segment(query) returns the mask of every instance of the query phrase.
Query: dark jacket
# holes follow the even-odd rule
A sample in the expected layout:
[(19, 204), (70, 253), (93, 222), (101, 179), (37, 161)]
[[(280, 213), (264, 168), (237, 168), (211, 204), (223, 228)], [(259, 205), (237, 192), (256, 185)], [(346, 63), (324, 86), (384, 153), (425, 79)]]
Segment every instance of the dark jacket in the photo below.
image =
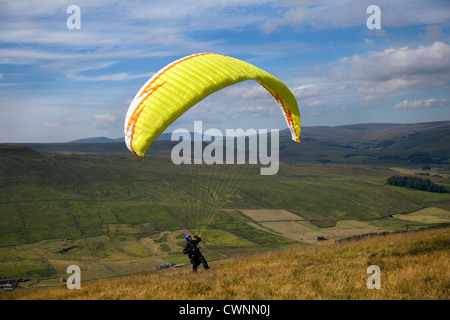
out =
[(188, 254), (190, 257), (199, 253), (199, 249), (198, 244), (201, 240), (201, 238), (198, 238), (187, 242), (183, 250), (184, 255), (185, 254)]

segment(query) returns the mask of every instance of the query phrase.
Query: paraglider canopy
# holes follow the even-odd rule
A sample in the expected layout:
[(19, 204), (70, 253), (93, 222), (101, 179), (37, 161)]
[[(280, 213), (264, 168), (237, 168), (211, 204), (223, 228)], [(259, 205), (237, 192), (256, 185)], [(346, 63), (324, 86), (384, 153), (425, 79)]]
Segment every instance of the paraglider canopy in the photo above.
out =
[(227, 86), (247, 80), (254, 80), (261, 84), (273, 97), (279, 105), (291, 132), (293, 140), (299, 142), (300, 130), (300, 115), (296, 99), (287, 86), (278, 79), (265, 71), (241, 60), (214, 53), (201, 53), (188, 56), (173, 62), (162, 69), (154, 75), (144, 84), (130, 104), (126, 117), (124, 127), (126, 146), (137, 155), (143, 157), (151, 144), (168, 126), (190, 108), (209, 95)]

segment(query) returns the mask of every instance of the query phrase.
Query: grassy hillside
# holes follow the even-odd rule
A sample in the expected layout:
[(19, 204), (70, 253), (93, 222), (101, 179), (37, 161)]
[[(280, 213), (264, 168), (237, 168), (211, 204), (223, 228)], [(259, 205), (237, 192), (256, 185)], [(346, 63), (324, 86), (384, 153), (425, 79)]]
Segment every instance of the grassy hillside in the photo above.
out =
[[(435, 299), (449, 300), (450, 293), (450, 230), (446, 228), (409, 233), (401, 233), (385, 236), (377, 236), (316, 247), (287, 249), (211, 263), (211, 270), (200, 270), (194, 275), (189, 267), (168, 270), (145, 272), (130, 276), (93, 281), (82, 282), (80, 290), (69, 290), (64, 284), (56, 288), (36, 290), (17, 290), (11, 293), (0, 295), (0, 299), (181, 299), (237, 299), (261, 300), (292, 299)], [(366, 284), (369, 276), (366, 272), (369, 265), (377, 265), (381, 270), (380, 289), (368, 289)]]
[[(257, 167), (247, 166), (217, 167), (193, 165), (174, 165), (169, 158), (152, 156), (141, 159), (131, 154), (43, 153), (28, 148), (4, 145), (0, 149), (0, 278), (16, 278), (31, 279), (23, 286), (34, 287), (58, 284), (58, 278), (67, 278), (66, 269), (68, 265), (77, 264), (84, 270), (83, 277), (88, 280), (129, 274), (152, 269), (156, 265), (168, 262), (177, 263), (189, 263), (181, 251), (186, 233), (201, 233), (204, 239), (204, 253), (208, 260), (217, 260), (251, 252), (255, 253), (280, 248), (319, 245), (336, 240), (363, 234), (422, 229), (450, 222), (450, 195), (416, 191), (386, 185), (386, 178), (399, 173), (412, 175), (423, 170), (387, 167), (332, 164), (281, 164), (278, 174), (273, 176), (261, 176)], [(448, 172), (433, 169), (427, 172), (440, 174), (430, 179), (449, 188)], [(316, 240), (319, 235), (329, 240), (323, 241)]]

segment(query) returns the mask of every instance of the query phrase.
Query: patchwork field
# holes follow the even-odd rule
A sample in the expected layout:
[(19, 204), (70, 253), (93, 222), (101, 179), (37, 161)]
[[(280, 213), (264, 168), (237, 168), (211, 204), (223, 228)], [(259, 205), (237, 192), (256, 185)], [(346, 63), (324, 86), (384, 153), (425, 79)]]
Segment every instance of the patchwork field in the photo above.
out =
[(335, 240), (365, 234), (386, 232), (388, 230), (366, 221), (348, 220), (337, 221), (335, 226), (324, 228), (319, 227), (299, 216), (285, 210), (242, 210), (240, 211), (256, 222), (248, 222), (246, 223), (258, 229), (279, 234), (293, 240), (309, 243), (324, 243), (323, 240)]

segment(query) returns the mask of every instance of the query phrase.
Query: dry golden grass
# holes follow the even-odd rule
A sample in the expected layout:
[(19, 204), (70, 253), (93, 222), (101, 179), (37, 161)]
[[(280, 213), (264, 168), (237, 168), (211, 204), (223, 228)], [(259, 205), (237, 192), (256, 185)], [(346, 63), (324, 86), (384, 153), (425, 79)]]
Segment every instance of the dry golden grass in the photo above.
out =
[[(155, 299), (162, 300), (185, 299), (240, 299), (259, 300), (272, 299), (276, 300), (317, 299), (435, 299), (450, 300), (450, 228), (395, 234), (384, 236), (375, 236), (361, 240), (304, 248), (285, 249), (263, 254), (232, 259), (211, 263), (211, 270), (200, 269), (195, 275), (189, 267), (143, 273), (125, 277), (83, 282), (80, 290), (70, 290), (63, 286), (49, 289), (29, 290), (19, 290), (6, 294), (0, 294), (0, 299)], [(368, 289), (366, 283), (369, 276), (366, 272), (368, 265), (378, 265), (381, 270), (381, 289)]]
[(393, 217), (397, 218), (421, 223), (427, 223), (431, 224), (436, 223), (450, 223), (450, 211), (435, 207), (428, 207), (417, 211), (406, 214), (398, 214)]

